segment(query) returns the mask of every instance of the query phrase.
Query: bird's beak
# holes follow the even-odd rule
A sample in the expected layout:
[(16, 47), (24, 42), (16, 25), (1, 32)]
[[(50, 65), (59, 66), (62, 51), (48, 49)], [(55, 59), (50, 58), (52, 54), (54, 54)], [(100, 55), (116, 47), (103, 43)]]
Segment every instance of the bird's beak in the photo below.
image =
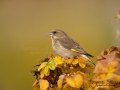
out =
[(48, 36), (52, 36), (52, 33), (50, 32), (46, 35)]

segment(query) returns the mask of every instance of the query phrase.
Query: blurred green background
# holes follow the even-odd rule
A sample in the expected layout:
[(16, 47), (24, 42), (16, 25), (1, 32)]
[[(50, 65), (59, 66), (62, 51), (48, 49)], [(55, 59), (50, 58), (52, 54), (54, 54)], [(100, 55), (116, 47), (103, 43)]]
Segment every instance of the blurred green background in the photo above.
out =
[(51, 54), (55, 54), (51, 46), (51, 41), (50, 37), (46, 36), (47, 33), (52, 30), (57, 28), (60, 29), (64, 30), (68, 35), (74, 39), (89, 53), (95, 56), (93, 60), (96, 62), (96, 56), (103, 50), (108, 48), (113, 45), (115, 45), (119, 46), (120, 44), (120, 36), (117, 40), (116, 38), (115, 40), (116, 30), (120, 30), (120, 25), (117, 19), (112, 21), (115, 23), (111, 24), (111, 22), (112, 18), (116, 16), (118, 13), (119, 8), (120, 10), (120, 0), (0, 0), (0, 90), (32, 90), (32, 85), (35, 79), (30, 72), (30, 70), (35, 70), (34, 66), (40, 62), (40, 61)]

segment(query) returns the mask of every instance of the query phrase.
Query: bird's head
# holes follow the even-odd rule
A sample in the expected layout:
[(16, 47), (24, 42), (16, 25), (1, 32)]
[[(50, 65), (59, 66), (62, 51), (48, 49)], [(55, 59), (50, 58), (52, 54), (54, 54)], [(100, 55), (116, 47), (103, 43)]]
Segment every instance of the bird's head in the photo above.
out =
[(56, 30), (53, 30), (46, 35), (50, 36), (50, 37), (55, 39), (59, 38), (63, 38), (67, 36), (67, 34), (63, 31), (58, 29), (54, 29)]

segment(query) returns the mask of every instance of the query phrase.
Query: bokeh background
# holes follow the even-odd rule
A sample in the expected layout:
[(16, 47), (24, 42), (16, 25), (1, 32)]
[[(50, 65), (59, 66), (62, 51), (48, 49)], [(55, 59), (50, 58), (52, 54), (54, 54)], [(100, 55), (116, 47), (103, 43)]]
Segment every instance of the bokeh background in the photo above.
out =
[[(47, 33), (52, 30), (57, 28), (65, 31), (68, 35), (74, 39), (89, 53), (95, 56), (93, 60), (96, 62), (96, 58), (99, 53), (103, 50), (109, 48), (109, 47), (114, 45), (119, 46), (120, 44), (120, 37), (117, 39), (115, 39), (116, 34), (116, 30), (120, 30), (120, 25), (119, 20), (113, 18), (117, 15), (120, 8), (120, 0), (0, 0), (0, 90), (32, 90), (32, 85), (35, 79), (30, 72), (30, 70), (35, 70), (34, 66), (40, 62), (43, 59), (51, 54), (52, 54), (56, 55), (52, 49), (51, 45), (51, 41), (50, 37), (46, 36)], [(112, 19), (113, 23), (110, 23)]]

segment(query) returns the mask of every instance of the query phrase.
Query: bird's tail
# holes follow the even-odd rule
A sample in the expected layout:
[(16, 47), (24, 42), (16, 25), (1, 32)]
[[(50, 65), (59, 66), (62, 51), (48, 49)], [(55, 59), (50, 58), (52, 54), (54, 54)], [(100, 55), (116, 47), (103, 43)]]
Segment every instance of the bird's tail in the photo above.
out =
[(80, 55), (82, 56), (88, 60), (90, 62), (95, 65), (97, 65), (85, 55)]

